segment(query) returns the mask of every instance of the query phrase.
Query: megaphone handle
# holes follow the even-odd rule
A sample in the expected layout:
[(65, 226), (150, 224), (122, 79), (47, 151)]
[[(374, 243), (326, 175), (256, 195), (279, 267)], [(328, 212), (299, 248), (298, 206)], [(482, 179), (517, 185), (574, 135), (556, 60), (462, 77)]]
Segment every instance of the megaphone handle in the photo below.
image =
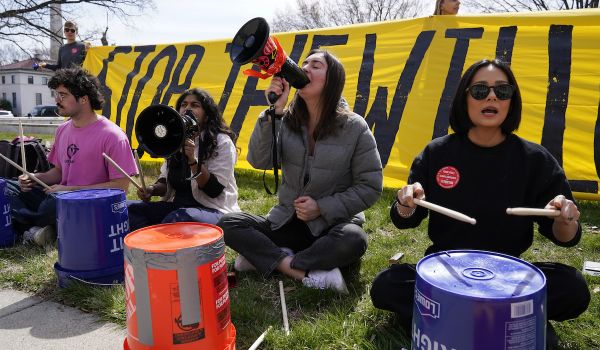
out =
[[(268, 98), (269, 105), (274, 105), (281, 95), (277, 95), (277, 94), (273, 92), (269, 92), (267, 99)], [(273, 76), (282, 77), (281, 73), (279, 73), (281, 72), (277, 73)]]
[(268, 101), (270, 105), (274, 105), (277, 100), (278, 100), (280, 96), (273, 92), (269, 92), (268, 97)]

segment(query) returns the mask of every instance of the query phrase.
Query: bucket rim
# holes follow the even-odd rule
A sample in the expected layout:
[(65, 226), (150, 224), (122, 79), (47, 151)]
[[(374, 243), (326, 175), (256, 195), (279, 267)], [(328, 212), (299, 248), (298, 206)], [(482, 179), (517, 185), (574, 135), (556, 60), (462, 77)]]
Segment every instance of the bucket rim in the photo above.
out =
[[(165, 223), (153, 225), (138, 229), (127, 234), (123, 240), (125, 249), (141, 249), (148, 252), (174, 252), (178, 250), (213, 244), (224, 238), (223, 229), (216, 225), (206, 223), (194, 222), (177, 222), (175, 223)], [(196, 238), (203, 238), (203, 240), (189, 240), (191, 244), (183, 244), (187, 242), (182, 239), (176, 240), (170, 240), (176, 244), (169, 247), (157, 248), (148, 246), (151, 242), (140, 242), (137, 237), (148, 232), (159, 232), (166, 228), (176, 227), (178, 226), (187, 228), (194, 227), (200, 227), (218, 233), (209, 239), (202, 237), (193, 237)], [(192, 238), (190, 235), (186, 238)]]
[(61, 191), (56, 194), (57, 199), (68, 200), (77, 200), (96, 199), (91, 197), (71, 197), (79, 194), (93, 192), (98, 192), (111, 193), (108, 195), (96, 198), (107, 198), (112, 197), (116, 195), (125, 195), (125, 193), (122, 189), (114, 188), (95, 188), (93, 189), (82, 189), (70, 191)]
[(547, 289), (547, 279), (543, 272), (536, 266), (527, 261), (507, 254), (491, 251), (468, 249), (458, 249), (456, 250), (445, 250), (427, 255), (420, 259), (415, 268), (416, 272), (416, 278), (415, 282), (420, 279), (438, 289), (442, 290), (446, 293), (462, 298), (465, 298), (471, 300), (491, 302), (501, 301), (505, 301), (507, 297), (505, 296), (476, 296), (461, 294), (453, 290), (444, 288), (443, 286), (436, 285), (427, 280), (426, 280), (419, 275), (419, 267), (428, 259), (442, 255), (448, 255), (454, 253), (473, 253), (499, 256), (500, 257), (524, 264), (529, 268), (535, 271), (541, 278), (542, 282), (537, 288), (533, 289), (527, 294), (518, 295), (512, 297), (513, 300), (517, 300), (523, 298), (528, 298), (535, 294), (539, 293), (539, 292)]

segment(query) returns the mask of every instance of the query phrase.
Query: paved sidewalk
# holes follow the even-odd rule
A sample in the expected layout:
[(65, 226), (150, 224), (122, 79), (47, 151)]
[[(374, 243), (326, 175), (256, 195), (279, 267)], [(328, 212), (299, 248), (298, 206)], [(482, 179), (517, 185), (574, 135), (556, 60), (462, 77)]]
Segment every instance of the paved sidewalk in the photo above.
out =
[(49, 301), (17, 291), (0, 289), (0, 348), (4, 350), (50, 350), (61, 349), (110, 350), (123, 349), (123, 344), (126, 334), (126, 330), (115, 324), (102, 322), (95, 316), (61, 304)]

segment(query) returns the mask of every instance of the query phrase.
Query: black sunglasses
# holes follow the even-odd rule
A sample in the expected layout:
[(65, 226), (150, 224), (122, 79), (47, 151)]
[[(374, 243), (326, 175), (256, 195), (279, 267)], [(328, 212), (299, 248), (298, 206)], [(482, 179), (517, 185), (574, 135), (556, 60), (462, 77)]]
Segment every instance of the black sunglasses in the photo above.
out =
[(64, 32), (68, 32), (75, 33), (76, 31), (76, 29), (72, 28), (64, 28)]
[(473, 85), (466, 89), (474, 99), (478, 100), (482, 100), (486, 98), (489, 94), (491, 89), (493, 89), (496, 96), (499, 100), (507, 100), (511, 98), (514, 92), (514, 86), (507, 84), (501, 84), (493, 86), (489, 86), (484, 84), (479, 83)]

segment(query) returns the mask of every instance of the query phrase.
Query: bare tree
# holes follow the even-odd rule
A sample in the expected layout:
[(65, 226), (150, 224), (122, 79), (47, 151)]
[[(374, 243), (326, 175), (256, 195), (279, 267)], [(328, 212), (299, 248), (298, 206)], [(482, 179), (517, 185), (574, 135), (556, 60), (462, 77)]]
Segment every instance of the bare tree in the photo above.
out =
[(301, 0), (296, 0), (296, 8), (283, 11), (277, 11), (272, 23), (273, 31), (280, 32), (337, 26), (360, 23), (364, 23), (406, 18), (412, 18), (421, 15), (423, 11), (423, 1), (402, 0)]
[(5, 45), (0, 45), (0, 65), (4, 65), (12, 63), (15, 61), (19, 61), (27, 58), (27, 55), (22, 51), (18, 49), (12, 45), (9, 44)]
[(31, 49), (27, 48), (25, 43), (32, 43), (36, 46), (46, 46), (48, 39), (56, 35), (50, 29), (49, 18), (52, 5), (59, 4), (63, 7), (63, 17), (69, 17), (83, 13), (91, 7), (102, 8), (112, 15), (124, 21), (130, 16), (140, 14), (145, 10), (154, 7), (154, 0), (0, 0), (0, 42), (10, 43), (30, 55)]
[(565, 10), (589, 8), (598, 8), (599, 4), (599, 0), (489, 0), (485, 1), (477, 0), (463, 0), (464, 4), (468, 6), (477, 12), (491, 13), (498, 12), (510, 12), (533, 11)]

